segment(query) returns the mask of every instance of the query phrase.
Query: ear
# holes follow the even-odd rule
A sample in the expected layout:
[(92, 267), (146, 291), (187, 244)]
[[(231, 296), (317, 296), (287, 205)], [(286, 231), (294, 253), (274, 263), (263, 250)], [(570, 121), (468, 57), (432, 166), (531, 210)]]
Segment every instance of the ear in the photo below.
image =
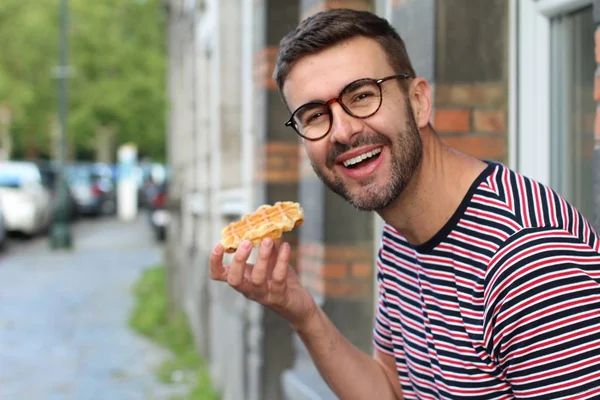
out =
[(425, 78), (414, 78), (410, 84), (409, 95), (411, 104), (417, 125), (420, 128), (425, 128), (430, 122), (432, 110), (432, 103), (430, 86)]

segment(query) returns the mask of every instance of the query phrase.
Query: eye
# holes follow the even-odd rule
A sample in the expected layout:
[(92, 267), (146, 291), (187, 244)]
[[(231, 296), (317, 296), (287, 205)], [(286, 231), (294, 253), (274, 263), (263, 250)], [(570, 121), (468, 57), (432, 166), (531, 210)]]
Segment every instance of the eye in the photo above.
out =
[(370, 91), (368, 92), (361, 92), (354, 95), (352, 99), (353, 102), (364, 100), (370, 98), (374, 96), (374, 93)]
[(301, 109), (298, 113), (296, 117), (299, 122), (301, 126), (307, 126), (320, 123), (325, 120), (326, 120), (329, 113), (327, 108), (321, 104), (313, 105)]
[(325, 114), (321, 112), (317, 112), (309, 116), (307, 120), (308, 123), (315, 121), (315, 120), (324, 115)]

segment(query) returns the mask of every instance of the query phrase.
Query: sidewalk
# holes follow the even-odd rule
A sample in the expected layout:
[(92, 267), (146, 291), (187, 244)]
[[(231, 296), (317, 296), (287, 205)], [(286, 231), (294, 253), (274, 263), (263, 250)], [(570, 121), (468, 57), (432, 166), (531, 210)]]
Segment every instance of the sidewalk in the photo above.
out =
[(129, 224), (110, 219), (78, 222), (73, 230), (74, 248), (72, 252), (51, 252), (48, 238), (40, 238), (12, 246), (6, 254), (0, 254), (0, 400), (163, 400), (176, 393), (173, 388), (159, 383), (154, 372), (155, 368), (169, 354), (128, 329), (127, 321), (133, 302), (131, 287), (144, 269), (162, 261), (162, 250), (153, 240), (144, 214), (137, 221)]

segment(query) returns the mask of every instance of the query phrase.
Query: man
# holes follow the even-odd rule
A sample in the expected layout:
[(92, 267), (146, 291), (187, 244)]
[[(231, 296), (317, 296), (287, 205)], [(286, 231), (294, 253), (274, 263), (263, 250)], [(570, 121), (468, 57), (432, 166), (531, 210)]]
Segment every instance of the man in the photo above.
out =
[(386, 222), (378, 263), (379, 302), (374, 333), (375, 355), (364, 354), (346, 340), (317, 305), (288, 264), (290, 249), (286, 242), (277, 248), (271, 239), (262, 242), (255, 265), (245, 264), (252, 249), (246, 241), (236, 252), (230, 265), (222, 265), (223, 249), (217, 244), (210, 258), (211, 278), (227, 282), (247, 297), (275, 310), (291, 324), (306, 346), (322, 376), (340, 399), (514, 399), (599, 398), (600, 390), (600, 239), (586, 220), (562, 198), (548, 188), (497, 163), (482, 162), (443, 145), (430, 123), (432, 104), (430, 88), (426, 80), (416, 77), (402, 40), (387, 22), (370, 13), (347, 10), (330, 10), (308, 18), (282, 40), (274, 78), (292, 115), (287, 124), (303, 137), (312, 166), (326, 185), (359, 209), (376, 211)]

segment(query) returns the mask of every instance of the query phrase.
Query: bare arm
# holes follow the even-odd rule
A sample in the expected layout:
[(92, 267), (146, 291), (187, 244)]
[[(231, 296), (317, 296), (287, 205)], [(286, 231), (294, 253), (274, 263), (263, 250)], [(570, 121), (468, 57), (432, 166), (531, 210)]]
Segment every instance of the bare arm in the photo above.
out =
[(397, 376), (394, 358), (377, 350), (373, 358), (357, 348), (348, 341), (332, 323), (322, 310), (318, 308), (313, 317), (301, 328), (295, 328), (309, 352), (313, 361), (321, 375), (336, 394), (343, 400), (364, 399), (397, 400), (403, 399)]
[(310, 293), (301, 285), (297, 275), (289, 265), (290, 248), (286, 242), (278, 250), (271, 239), (265, 239), (261, 245), (256, 264), (251, 266), (247, 261), (252, 249), (248, 242), (240, 246), (233, 257), (231, 265), (222, 265), (223, 249), (217, 244), (210, 257), (211, 278), (227, 283), (246, 297), (270, 308), (287, 320), (300, 336), (311, 356), (313, 361), (321, 375), (341, 400), (360, 400), (367, 399), (390, 400), (402, 399), (393, 358), (378, 351), (373, 358), (350, 343), (333, 324), (323, 311), (316, 304)]

